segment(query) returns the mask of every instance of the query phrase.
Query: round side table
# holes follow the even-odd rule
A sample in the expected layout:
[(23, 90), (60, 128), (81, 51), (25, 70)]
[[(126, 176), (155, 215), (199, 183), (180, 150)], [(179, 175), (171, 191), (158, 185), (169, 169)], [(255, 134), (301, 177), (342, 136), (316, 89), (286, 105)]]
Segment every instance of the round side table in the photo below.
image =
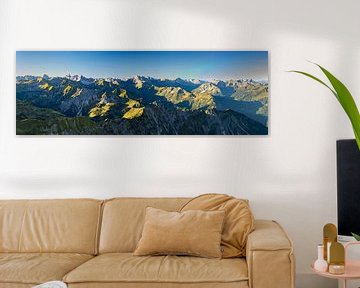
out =
[(346, 244), (345, 245), (345, 272), (346, 273), (337, 275), (327, 272), (321, 272), (314, 269), (314, 265), (312, 263), (311, 267), (314, 272), (320, 276), (334, 279), (338, 279), (338, 280), (343, 282), (343, 288), (347, 288), (347, 281), (349, 280), (353, 280), (360, 279), (360, 260), (347, 260), (346, 253), (347, 255), (347, 248), (352, 245), (360, 245), (360, 242), (350, 242)]

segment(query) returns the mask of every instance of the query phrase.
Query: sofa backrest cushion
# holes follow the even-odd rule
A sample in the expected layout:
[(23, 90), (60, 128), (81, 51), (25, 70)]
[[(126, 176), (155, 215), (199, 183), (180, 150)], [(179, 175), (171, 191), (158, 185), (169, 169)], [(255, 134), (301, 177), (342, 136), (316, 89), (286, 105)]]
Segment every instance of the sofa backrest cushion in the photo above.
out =
[(144, 222), (145, 210), (148, 206), (169, 211), (179, 211), (183, 205), (189, 201), (189, 198), (118, 198), (105, 201), (103, 209), (102, 223), (100, 231), (99, 253), (115, 253), (119, 252), (126, 253), (130, 253), (134, 251), (138, 242), (141, 237)]
[(135, 256), (162, 255), (185, 255), (209, 258), (221, 258), (222, 254), (220, 244), (225, 215), (225, 211), (209, 211), (193, 210), (182, 212), (170, 212), (150, 207), (147, 207), (142, 235), (134, 252)]
[(0, 200), (0, 252), (24, 252), (29, 253), (48, 252), (73, 253), (96, 254), (97, 250), (97, 242), (101, 211), (102, 201), (90, 199), (64, 199), (62, 200)]
[(222, 210), (226, 212), (224, 227), (222, 233), (221, 245), (223, 253), (222, 258), (245, 257), (246, 255), (246, 244), (248, 235), (254, 230), (254, 217), (249, 206), (249, 201), (245, 200), (237, 199), (232, 196), (224, 194), (203, 194), (189, 201), (181, 210), (182, 211), (196, 210), (215, 211)]

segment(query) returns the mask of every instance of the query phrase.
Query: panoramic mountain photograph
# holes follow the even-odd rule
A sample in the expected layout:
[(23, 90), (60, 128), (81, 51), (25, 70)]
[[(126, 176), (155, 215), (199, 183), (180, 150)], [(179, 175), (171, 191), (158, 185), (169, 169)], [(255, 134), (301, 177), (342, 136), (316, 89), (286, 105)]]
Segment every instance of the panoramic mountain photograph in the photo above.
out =
[(268, 104), (269, 98), (268, 75), (268, 51), (16, 51), (16, 135), (268, 135)]

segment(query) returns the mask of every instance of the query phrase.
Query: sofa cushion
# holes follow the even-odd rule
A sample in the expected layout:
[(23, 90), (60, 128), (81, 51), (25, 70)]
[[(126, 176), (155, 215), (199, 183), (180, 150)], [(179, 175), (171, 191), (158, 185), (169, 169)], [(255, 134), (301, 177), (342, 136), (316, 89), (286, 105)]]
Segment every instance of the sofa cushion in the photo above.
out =
[(221, 244), (223, 252), (222, 258), (241, 257), (246, 257), (246, 243), (248, 235), (254, 228), (254, 218), (248, 204), (248, 200), (237, 199), (231, 196), (223, 194), (203, 194), (191, 200), (182, 207), (181, 211), (196, 210), (205, 210), (214, 211), (222, 210), (226, 212), (224, 227), (222, 234)]
[[(76, 283), (72, 283), (67, 286), (69, 288), (129, 288), (249, 288), (248, 281), (238, 281), (234, 282), (225, 282), (227, 283), (219, 282), (209, 282), (187, 283), (150, 283), (146, 282), (138, 283), (131, 282), (125, 283), (121, 283), (119, 287), (119, 282), (110, 282)], [(0, 288), (29, 288), (27, 287), (2, 287), (0, 283)]]
[(97, 250), (97, 240), (102, 201), (87, 199), (63, 199), (61, 200), (0, 200), (0, 253), (13, 252), (22, 252), (33, 253), (46, 252), (95, 254)]
[(0, 288), (32, 288), (33, 286), (33, 284), (29, 284), (15, 283), (0, 283)]
[(212, 258), (221, 258), (221, 248), (220, 250), (221, 236), (225, 213), (224, 211), (209, 211), (193, 210), (182, 212), (170, 212), (150, 207), (147, 206), (144, 226), (141, 238), (133, 255), (141, 256), (148, 255), (188, 255)]
[(169, 211), (179, 211), (184, 204), (190, 200), (189, 198), (117, 198), (105, 201), (104, 205), (101, 228), (99, 251), (101, 253), (133, 252), (141, 236), (144, 221), (145, 209), (148, 206)]
[(134, 256), (130, 253), (111, 253), (98, 256), (78, 267), (64, 277), (64, 281), (68, 283), (95, 283), (104, 282), (113, 283), (117, 282), (126, 283), (207, 283), (227, 283), (247, 281), (248, 277), (247, 265), (245, 260), (240, 258), (228, 259), (212, 259), (184, 256)]
[(11, 283), (26, 284), (38, 284), (53, 280), (61, 280), (63, 276), (75, 268), (93, 257), (94, 256), (83, 254), (61, 253), (0, 253), (0, 283), (7, 283), (10, 285)]

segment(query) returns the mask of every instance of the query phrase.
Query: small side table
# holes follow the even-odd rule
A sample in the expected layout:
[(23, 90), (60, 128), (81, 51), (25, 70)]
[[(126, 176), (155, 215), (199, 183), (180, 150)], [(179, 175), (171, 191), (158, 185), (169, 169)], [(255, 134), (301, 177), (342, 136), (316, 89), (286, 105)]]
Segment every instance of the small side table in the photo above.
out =
[(349, 246), (356, 245), (360, 245), (360, 242), (349, 242), (344, 245), (345, 249), (345, 272), (346, 273), (337, 275), (326, 272), (320, 272), (314, 269), (313, 263), (311, 266), (312, 270), (317, 274), (320, 276), (329, 278), (338, 279), (339, 281), (343, 280), (343, 288), (347, 288), (347, 281), (349, 280), (353, 280), (360, 279), (360, 260), (347, 260), (347, 249)]

